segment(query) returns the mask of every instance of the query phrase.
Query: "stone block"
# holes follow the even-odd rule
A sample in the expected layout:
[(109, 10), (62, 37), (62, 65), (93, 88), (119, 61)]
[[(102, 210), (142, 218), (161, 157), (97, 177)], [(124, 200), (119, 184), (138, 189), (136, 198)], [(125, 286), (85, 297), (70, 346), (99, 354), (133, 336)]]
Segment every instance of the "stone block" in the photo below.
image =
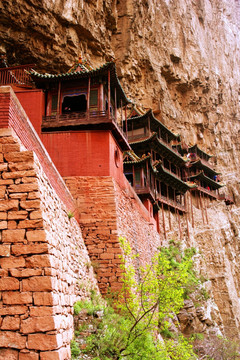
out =
[(19, 360), (39, 360), (39, 354), (35, 352), (28, 352), (26, 353), (20, 352), (19, 356)]
[(43, 270), (41, 269), (9, 269), (10, 275), (17, 278), (18, 277), (22, 278), (25, 277), (38, 276), (42, 275)]
[(2, 323), (1, 330), (18, 330), (20, 327), (20, 319), (19, 317), (9, 316), (5, 316)]
[(26, 200), (26, 199), (28, 195), (28, 193), (13, 193), (9, 194), (9, 197), (12, 199)]
[(34, 191), (38, 190), (38, 184), (36, 183), (30, 183), (26, 184), (15, 184), (9, 185), (8, 189), (9, 193), (25, 193)]
[(8, 220), (25, 220), (27, 218), (28, 214), (28, 212), (24, 210), (19, 210), (21, 211), (9, 211), (7, 217), (8, 215)]
[(43, 220), (41, 219), (39, 220), (24, 220), (19, 222), (18, 227), (19, 229), (23, 229), (38, 228), (42, 228), (43, 226)]
[(5, 198), (6, 188), (6, 186), (2, 185), (0, 187), (0, 198), (3, 199)]
[(40, 194), (37, 190), (37, 192), (30, 192), (28, 195), (27, 199), (30, 199), (28, 200), (33, 199), (39, 199), (40, 198)]
[(39, 209), (40, 207), (40, 200), (36, 199), (37, 200), (31, 200), (21, 201), (20, 204), (21, 208), (29, 210), (35, 209)]
[(14, 255), (18, 256), (24, 254), (34, 254), (47, 253), (48, 251), (48, 245), (47, 243), (37, 244), (31, 243), (33, 244), (24, 244), (18, 245), (20, 244), (14, 245), (12, 245), (11, 249), (11, 253)]
[(28, 348), (31, 349), (45, 351), (50, 350), (54, 350), (60, 348), (62, 345), (62, 338), (61, 334), (54, 335), (44, 334), (29, 334), (28, 337)]
[(7, 162), (12, 162), (16, 163), (21, 162), (27, 162), (32, 161), (34, 160), (33, 156), (33, 152), (31, 151), (24, 151), (22, 152), (16, 152), (6, 153), (5, 152), (4, 157)]
[[(53, 278), (46, 276), (38, 276), (36, 277), (32, 277), (28, 279), (23, 279), (22, 282), (22, 291), (51, 291), (55, 288), (53, 282)], [(1, 278), (0, 280), (1, 282)]]
[(18, 290), (19, 288), (19, 280), (18, 280), (14, 278), (8, 277), (4, 277), (6, 278), (0, 278), (0, 291), (13, 290)]
[(35, 170), (24, 170), (20, 171), (15, 171), (5, 172), (2, 174), (2, 178), (5, 179), (18, 179), (24, 177), (32, 176), (36, 176), (36, 174)]
[[(8, 164), (6, 163), (1, 163), (0, 166), (0, 170), (1, 172), (9, 170), (8, 169)], [(2, 156), (0, 153), (0, 161), (2, 161)]]
[(31, 161), (25, 162), (19, 162), (13, 163), (9, 163), (8, 166), (11, 172), (12, 171), (21, 171), (34, 169), (34, 163), (32, 159)]
[(110, 254), (106, 252), (102, 254), (100, 254), (100, 259), (109, 260), (107, 259), (111, 260), (109, 259), (114, 259), (114, 254)]
[(26, 334), (34, 333), (39, 332), (45, 332), (49, 331), (56, 330), (55, 322), (54, 320), (54, 316), (42, 316), (44, 317), (38, 316), (40, 317), (31, 317), (21, 321), (21, 325), (20, 332)]
[(8, 291), (2, 293), (2, 298), (3, 304), (19, 305), (24, 304), (31, 304), (33, 301), (32, 293), (28, 292), (27, 292)]
[(7, 137), (11, 136), (11, 138), (14, 134), (13, 130), (11, 129), (13, 128), (0, 128), (0, 135), (1, 139), (3, 137)]
[(12, 152), (20, 152), (20, 144), (3, 144), (2, 147), (2, 151), (3, 153)]
[[(0, 261), (0, 265), (2, 268), (3, 269), (11, 269), (15, 268), (24, 267), (25, 265), (25, 258), (23, 257), (17, 257), (9, 256), (11, 257), (1, 258)], [(10, 288), (9, 290), (11, 290)]]
[(2, 242), (11, 243), (20, 242), (24, 242), (25, 236), (25, 230), (23, 229), (17, 229), (13, 230), (3, 230), (2, 235)]
[(7, 218), (7, 212), (0, 212), (0, 220), (6, 220)]
[(31, 268), (40, 268), (47, 267), (51, 266), (50, 256), (48, 254), (44, 254), (42, 255), (34, 255), (30, 257), (26, 258), (26, 267)]
[(18, 204), (19, 204), (18, 200), (0, 200), (0, 211), (17, 210), (18, 210)]
[(0, 348), (0, 360), (18, 360), (18, 356), (19, 352), (17, 350), (9, 349)]
[(4, 244), (0, 244), (0, 256), (9, 257), (10, 255), (10, 245)]
[(43, 305), (48, 306), (57, 305), (59, 302), (59, 295), (53, 293), (45, 292), (35, 292), (34, 294), (33, 292), (34, 305), (43, 306)]
[(17, 228), (17, 224), (16, 221), (12, 220), (9, 220), (7, 223), (7, 228), (12, 230)]
[(20, 349), (24, 349), (26, 346), (26, 336), (23, 336), (16, 332), (8, 331), (4, 331), (0, 332), (0, 341), (1, 347), (10, 348)]
[(0, 309), (0, 314), (1, 316), (8, 315), (19, 315), (26, 314), (28, 307), (23, 305), (18, 305), (12, 306), (6, 305), (8, 306), (2, 306), (1, 304)]
[(35, 219), (41, 219), (42, 217), (42, 211), (40, 210), (35, 210), (37, 211), (32, 211), (30, 214), (30, 219), (34, 220)]
[(26, 236), (28, 241), (31, 242), (45, 242), (46, 240), (46, 234), (44, 230), (40, 230), (30, 231), (30, 230), (26, 232)]

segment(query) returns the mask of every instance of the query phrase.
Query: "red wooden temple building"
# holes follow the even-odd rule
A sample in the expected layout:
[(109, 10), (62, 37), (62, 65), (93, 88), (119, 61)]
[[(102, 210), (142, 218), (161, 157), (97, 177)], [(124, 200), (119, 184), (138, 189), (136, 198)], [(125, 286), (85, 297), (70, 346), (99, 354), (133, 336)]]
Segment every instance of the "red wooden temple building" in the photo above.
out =
[(159, 210), (167, 209), (178, 214), (183, 214), (187, 211), (185, 194), (189, 189), (194, 197), (204, 198), (219, 199), (218, 189), (222, 186), (217, 179), (219, 175), (208, 162), (210, 156), (196, 146), (189, 148), (181, 146), (180, 135), (171, 131), (160, 121), (156, 118), (151, 110), (142, 115), (134, 110), (127, 119), (127, 107), (131, 102), (127, 97), (119, 81), (114, 63), (107, 63), (97, 68), (93, 68), (86, 62), (80, 59), (68, 72), (57, 74), (40, 73), (32, 69), (32, 65), (0, 69), (0, 84), (12, 86), (28, 116), (47, 150), (53, 162), (62, 176), (112, 176), (123, 188), (127, 178), (149, 212), (150, 216), (154, 217), (159, 231)]

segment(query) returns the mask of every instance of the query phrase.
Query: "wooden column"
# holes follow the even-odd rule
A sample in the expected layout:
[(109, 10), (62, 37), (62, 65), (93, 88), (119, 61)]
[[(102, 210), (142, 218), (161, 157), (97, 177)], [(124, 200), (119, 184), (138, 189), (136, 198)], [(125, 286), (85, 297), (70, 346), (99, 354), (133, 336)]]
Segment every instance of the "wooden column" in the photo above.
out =
[(194, 216), (193, 212), (192, 197), (192, 193), (190, 190), (190, 204), (191, 208), (192, 222), (192, 226), (194, 229)]
[(61, 82), (59, 79), (58, 88), (58, 92), (57, 107), (57, 117), (58, 119), (61, 112), (60, 106), (61, 106), (60, 100), (61, 94)]
[(164, 214), (163, 201), (162, 203), (162, 212), (163, 224), (164, 236), (166, 240), (166, 235), (165, 220)]
[(121, 127), (123, 131), (123, 113), (122, 102), (122, 98), (120, 103), (121, 109)]
[(110, 82), (110, 70), (108, 70), (108, 118), (110, 121), (110, 110), (111, 100), (110, 85), (111, 85)]
[(116, 88), (115, 86), (114, 94), (115, 108), (115, 121), (117, 124), (117, 95)]
[(199, 193), (200, 206), (202, 214), (203, 224), (205, 224), (204, 217), (204, 211), (202, 202), (201, 191)]
[[(205, 211), (206, 221), (207, 225), (208, 223), (207, 207), (206, 203), (207, 201), (205, 199), (205, 194), (203, 194), (203, 203)], [(206, 195), (206, 198), (208, 198), (208, 195)]]
[(182, 232), (180, 220), (179, 210), (177, 208), (177, 215), (178, 219), (179, 231), (180, 240), (182, 240)]
[(125, 128), (126, 136), (128, 139), (128, 133), (127, 118), (127, 105), (125, 105)]
[(167, 191), (167, 197), (168, 205), (169, 219), (169, 225), (170, 231), (172, 229), (171, 224), (171, 213), (169, 203), (169, 188), (167, 184), (166, 183)]
[(104, 111), (103, 104), (103, 94), (104, 96), (103, 91), (103, 84), (100, 84), (99, 91), (99, 111)]
[(88, 85), (87, 98), (87, 119), (89, 119), (90, 113), (90, 90), (91, 92), (90, 88), (90, 84), (91, 80), (89, 75), (88, 81)]
[(189, 229), (188, 218), (188, 201), (187, 194), (184, 194), (184, 202), (185, 208), (186, 214), (185, 212), (186, 219), (187, 231), (187, 235), (189, 239), (190, 237)]

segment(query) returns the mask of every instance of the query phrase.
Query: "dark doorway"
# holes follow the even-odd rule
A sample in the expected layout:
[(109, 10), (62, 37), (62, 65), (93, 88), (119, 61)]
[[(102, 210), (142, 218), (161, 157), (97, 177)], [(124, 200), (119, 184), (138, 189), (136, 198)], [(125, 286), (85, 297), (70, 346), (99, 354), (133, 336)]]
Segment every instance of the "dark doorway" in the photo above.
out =
[(86, 112), (87, 106), (87, 102), (86, 97), (83, 93), (82, 95), (74, 96), (65, 96), (62, 105), (62, 113), (79, 112)]

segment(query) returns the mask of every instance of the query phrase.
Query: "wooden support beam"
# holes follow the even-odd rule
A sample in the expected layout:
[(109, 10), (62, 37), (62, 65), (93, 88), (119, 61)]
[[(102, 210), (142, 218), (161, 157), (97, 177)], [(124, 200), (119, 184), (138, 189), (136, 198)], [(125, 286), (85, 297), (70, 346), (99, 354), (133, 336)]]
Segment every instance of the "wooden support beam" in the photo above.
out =
[(116, 86), (114, 90), (114, 95), (115, 109), (115, 121), (117, 124), (117, 97)]
[(203, 194), (203, 201), (205, 212), (206, 219), (206, 223), (208, 224), (208, 220), (207, 207), (207, 203), (206, 205), (207, 201), (208, 200), (204, 200), (208, 198), (208, 196), (207, 194), (205, 199), (205, 194)]
[(169, 229), (172, 230), (171, 223), (171, 214), (169, 202), (169, 189), (168, 185), (166, 185), (167, 189), (167, 197), (168, 205), (169, 219)]
[(57, 106), (57, 118), (58, 120), (58, 116), (61, 114), (61, 110), (60, 108), (61, 104), (60, 100), (61, 96), (61, 82), (59, 79), (58, 86), (58, 91)]
[(202, 214), (203, 225), (204, 223), (205, 225), (204, 216), (204, 211), (202, 202), (201, 191), (199, 193), (200, 206)]
[(194, 229), (194, 216), (193, 211), (192, 196), (192, 191), (190, 191), (190, 202), (191, 210), (192, 222), (192, 226)]
[(89, 119), (90, 115), (90, 94), (91, 88), (90, 90), (91, 84), (91, 80), (90, 75), (88, 79), (88, 83), (87, 98), (87, 119)]
[(128, 133), (127, 118), (127, 105), (125, 105), (125, 130), (126, 136), (128, 139)]
[(181, 241), (182, 239), (182, 232), (180, 219), (180, 215), (178, 209), (177, 210), (178, 223), (179, 229), (179, 235)]
[(163, 202), (162, 204), (162, 211), (163, 225), (164, 236), (166, 240), (166, 233), (165, 222), (164, 211)]
[(111, 87), (110, 80), (110, 70), (108, 70), (108, 117), (110, 121), (110, 110), (111, 102), (111, 98), (110, 85)]

